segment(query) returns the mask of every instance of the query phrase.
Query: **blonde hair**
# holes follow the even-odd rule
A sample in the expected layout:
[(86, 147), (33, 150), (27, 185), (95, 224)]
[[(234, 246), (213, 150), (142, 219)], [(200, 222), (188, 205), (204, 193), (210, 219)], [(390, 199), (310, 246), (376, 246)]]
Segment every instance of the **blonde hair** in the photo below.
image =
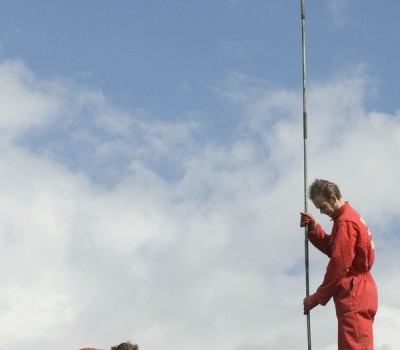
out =
[(332, 196), (330, 195), (335, 195), (336, 198), (340, 200), (342, 196), (339, 187), (334, 183), (327, 180), (321, 179), (315, 179), (309, 187), (309, 199), (314, 200), (317, 195), (322, 195), (327, 201)]
[(132, 344), (129, 342), (125, 342), (111, 348), (111, 350), (139, 350), (139, 349), (138, 345), (134, 344)]

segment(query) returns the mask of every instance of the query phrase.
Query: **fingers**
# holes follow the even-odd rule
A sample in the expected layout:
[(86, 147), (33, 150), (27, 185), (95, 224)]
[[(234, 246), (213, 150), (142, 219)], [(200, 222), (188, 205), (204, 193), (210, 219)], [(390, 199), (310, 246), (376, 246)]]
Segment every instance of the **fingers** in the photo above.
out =
[(307, 218), (308, 220), (312, 220), (313, 218), (312, 214), (307, 212), (300, 212), (301, 217), (303, 218)]
[(307, 301), (306, 303), (306, 298), (303, 303), (303, 314), (306, 315), (309, 313), (312, 308), (311, 304)]
[(301, 217), (300, 218), (300, 227), (306, 227), (309, 223), (313, 221), (311, 214), (307, 213), (300, 213)]
[(317, 223), (312, 214), (308, 213), (301, 212), (300, 215), (301, 215), (300, 220), (300, 227), (304, 227), (308, 226), (309, 229), (314, 229)]
[(307, 299), (306, 297), (303, 301), (303, 313), (304, 315), (308, 314), (309, 310), (307, 306), (306, 298)]
[(307, 218), (301, 217), (300, 220), (300, 227), (304, 227), (308, 225), (309, 221)]
[(304, 297), (303, 303), (304, 311), (303, 309), (303, 314), (305, 315), (309, 313), (314, 307), (318, 305), (318, 303), (315, 297), (315, 293), (314, 295), (309, 296), (305, 298)]

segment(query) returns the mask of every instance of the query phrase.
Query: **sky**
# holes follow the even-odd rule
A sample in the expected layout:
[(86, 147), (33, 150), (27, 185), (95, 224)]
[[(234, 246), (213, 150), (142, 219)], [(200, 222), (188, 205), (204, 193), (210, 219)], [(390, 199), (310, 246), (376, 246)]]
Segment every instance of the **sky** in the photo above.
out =
[[(106, 0), (1, 0), (0, 13), (0, 349), (76, 350), (88, 346), (106, 349), (128, 340), (139, 345), (141, 350), (298, 350), (307, 348), (306, 319), (301, 310), (305, 294), (304, 231), (299, 228), (299, 213), (304, 209), (301, 29), (300, 0), (220, 0), (216, 1)], [(308, 113), (307, 165), (309, 182), (322, 177), (338, 183), (344, 198), (363, 216), (373, 234), (377, 257), (372, 272), (379, 288), (379, 309), (374, 325), (375, 350), (397, 350), (400, 340), (399, 265), (400, 198), (396, 192), (400, 171), (400, 101), (398, 1), (346, 0), (306, 0), (307, 109)], [(325, 307), (319, 306), (311, 312), (311, 330), (313, 349), (336, 350), (336, 319), (332, 300)], [(313, 293), (322, 281), (328, 259), (310, 246), (310, 289)], [(332, 224), (310, 205), (309, 209), (329, 233)]]

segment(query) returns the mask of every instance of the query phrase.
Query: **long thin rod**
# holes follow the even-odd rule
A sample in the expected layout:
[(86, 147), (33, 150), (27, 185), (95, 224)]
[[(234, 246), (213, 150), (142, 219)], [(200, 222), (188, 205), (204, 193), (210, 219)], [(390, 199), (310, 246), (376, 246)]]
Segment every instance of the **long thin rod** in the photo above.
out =
[[(303, 143), (304, 165), (304, 212), (308, 212), (308, 202), (307, 191), (308, 187), (307, 160), (307, 105), (306, 82), (306, 55), (305, 24), (305, 9), (304, 0), (301, 0), (301, 12), (302, 34), (302, 65), (303, 87)], [(306, 288), (306, 296), (309, 296), (309, 262), (308, 229), (306, 225), (305, 230), (305, 241), (304, 245), (305, 249), (305, 266)], [(311, 328), (310, 311), (307, 315), (307, 330), (308, 350), (311, 350)]]

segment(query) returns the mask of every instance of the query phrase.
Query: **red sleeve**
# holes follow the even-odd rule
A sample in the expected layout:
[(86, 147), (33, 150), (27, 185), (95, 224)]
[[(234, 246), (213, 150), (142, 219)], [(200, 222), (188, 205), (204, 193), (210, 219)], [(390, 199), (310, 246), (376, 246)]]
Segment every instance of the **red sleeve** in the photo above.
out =
[(357, 233), (352, 223), (348, 222), (342, 222), (335, 229), (331, 246), (331, 257), (327, 267), (323, 282), (317, 290), (316, 294), (319, 304), (324, 305), (327, 303), (334, 294), (343, 278), (345, 277), (351, 266), (355, 255), (354, 249), (356, 242)]
[(326, 234), (321, 225), (317, 224), (314, 229), (315, 230), (309, 231), (308, 236), (310, 242), (319, 250), (323, 253), (329, 256), (330, 256), (330, 235)]

